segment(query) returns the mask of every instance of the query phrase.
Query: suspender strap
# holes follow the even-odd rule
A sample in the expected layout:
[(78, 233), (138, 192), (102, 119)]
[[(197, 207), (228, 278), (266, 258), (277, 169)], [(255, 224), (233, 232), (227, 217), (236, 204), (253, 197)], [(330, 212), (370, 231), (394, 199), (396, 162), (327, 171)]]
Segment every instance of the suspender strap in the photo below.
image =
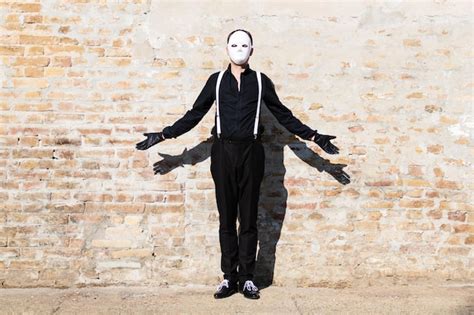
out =
[[(256, 115), (256, 116), (253, 135), (256, 140), (258, 133), (259, 116), (260, 116), (261, 97), (262, 91), (261, 75), (260, 71), (256, 71), (258, 86), (258, 99)], [(221, 130), (220, 122), (219, 101), (219, 90), (221, 81), (225, 70), (221, 70), (218, 76), (216, 87), (216, 114), (217, 134), (218, 138), (220, 138)]]
[(256, 140), (258, 132), (258, 128), (260, 112), (261, 96), (262, 90), (261, 77), (261, 73), (258, 71), (256, 72), (258, 84), (258, 103), (257, 107), (256, 118), (254, 128), (254, 137)]
[(219, 89), (221, 80), (225, 70), (221, 70), (218, 76), (216, 87), (216, 104), (217, 128), (217, 135), (219, 139), (220, 137), (221, 132), (220, 123), (219, 102)]

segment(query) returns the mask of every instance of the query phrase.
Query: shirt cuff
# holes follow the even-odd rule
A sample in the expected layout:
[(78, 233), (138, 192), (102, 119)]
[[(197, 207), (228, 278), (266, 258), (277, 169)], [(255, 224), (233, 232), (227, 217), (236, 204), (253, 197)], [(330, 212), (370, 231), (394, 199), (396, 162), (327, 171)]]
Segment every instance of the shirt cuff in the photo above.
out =
[(171, 133), (169, 125), (168, 127), (165, 127), (162, 131), (162, 133), (166, 140), (167, 139), (174, 138), (172, 134)]

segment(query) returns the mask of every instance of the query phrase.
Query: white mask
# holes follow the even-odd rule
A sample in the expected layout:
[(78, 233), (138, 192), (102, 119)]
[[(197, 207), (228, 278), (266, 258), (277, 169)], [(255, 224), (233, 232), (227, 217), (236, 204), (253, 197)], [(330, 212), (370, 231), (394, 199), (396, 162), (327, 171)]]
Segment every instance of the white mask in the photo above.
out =
[(237, 31), (232, 34), (227, 45), (228, 50), (228, 54), (230, 58), (235, 64), (240, 65), (246, 63), (249, 59), (252, 48), (250, 37), (249, 38), (248, 34), (242, 31)]

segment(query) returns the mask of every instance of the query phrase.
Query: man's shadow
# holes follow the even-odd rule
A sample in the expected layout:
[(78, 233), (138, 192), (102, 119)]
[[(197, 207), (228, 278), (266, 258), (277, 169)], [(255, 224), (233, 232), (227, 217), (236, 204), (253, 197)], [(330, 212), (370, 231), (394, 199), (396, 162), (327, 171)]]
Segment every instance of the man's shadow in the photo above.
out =
[[(303, 161), (322, 172), (326, 172), (343, 185), (350, 183), (349, 175), (342, 170), (347, 164), (334, 164), (323, 158), (306, 146), (308, 141), (301, 141), (279, 124), (266, 108), (262, 106), (261, 122), (266, 126), (270, 126), (271, 131), (263, 135), (262, 140), (265, 150), (265, 174), (262, 182), (259, 203), (258, 225), (259, 243), (254, 280), (255, 284), (261, 289), (270, 286), (273, 282), (276, 257), (276, 247), (279, 240), (286, 212), (288, 192), (284, 186), (284, 179), (286, 171), (284, 164), (284, 149), (286, 145)], [(214, 138), (212, 136), (205, 140), (189, 150), (185, 148), (182, 154), (175, 156), (159, 153), (163, 160), (154, 163), (155, 174), (165, 174), (180, 166), (187, 164), (194, 165), (205, 160), (210, 157), (211, 148)]]

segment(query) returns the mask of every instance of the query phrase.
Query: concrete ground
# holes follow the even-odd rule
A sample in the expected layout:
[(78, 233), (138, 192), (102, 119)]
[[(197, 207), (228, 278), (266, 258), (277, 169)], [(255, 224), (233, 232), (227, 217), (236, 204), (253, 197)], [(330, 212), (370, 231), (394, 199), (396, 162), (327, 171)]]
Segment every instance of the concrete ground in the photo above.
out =
[(143, 314), (189, 314), (247, 314), (381, 314), (474, 314), (474, 285), (447, 285), (443, 286), (402, 286), (334, 289), (322, 288), (286, 288), (271, 286), (261, 290), (261, 298), (257, 300), (246, 299), (239, 293), (225, 299), (215, 300), (212, 295), (216, 287), (204, 286), (181, 287), (177, 286), (161, 287), (101, 287), (66, 289), (35, 288), (29, 289), (0, 289), (0, 314), (7, 314), (104, 314), (108, 313)]

